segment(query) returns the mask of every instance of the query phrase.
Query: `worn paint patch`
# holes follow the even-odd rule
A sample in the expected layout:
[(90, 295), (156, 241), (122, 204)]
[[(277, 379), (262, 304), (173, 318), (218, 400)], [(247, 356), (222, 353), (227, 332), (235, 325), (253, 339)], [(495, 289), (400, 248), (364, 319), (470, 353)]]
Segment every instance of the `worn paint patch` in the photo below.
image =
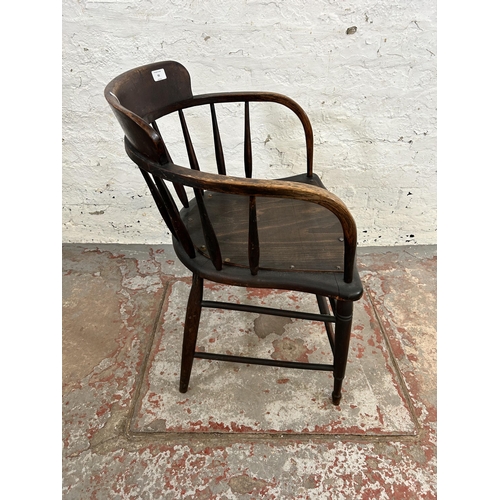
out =
[(229, 487), (233, 493), (238, 494), (263, 493), (263, 489), (267, 484), (266, 482), (255, 478), (252, 478), (246, 474), (242, 474), (237, 476), (231, 477), (228, 482)]
[(308, 354), (310, 354), (314, 351), (308, 349), (303, 339), (296, 339), (285, 338), (279, 339), (273, 341), (274, 352), (271, 354), (271, 358), (278, 360), (292, 361), (299, 362), (308, 363)]
[(394, 442), (388, 443), (368, 443), (336, 442), (332, 443), (301, 443), (282, 445), (270, 443), (233, 444), (208, 448), (177, 444), (142, 447), (138, 449), (123, 449), (103, 455), (92, 455), (89, 451), (82, 454), (75, 463), (86, 464), (84, 476), (79, 475), (77, 466), (66, 470), (63, 492), (65, 498), (109, 498), (111, 492), (118, 498), (141, 498), (154, 500), (158, 498), (215, 499), (265, 498), (279, 500), (284, 498), (345, 500), (350, 499), (415, 499), (431, 500), (436, 498), (436, 459), (423, 464), (412, 459), (411, 452), (417, 445)]
[(254, 321), (254, 329), (255, 333), (259, 338), (263, 339), (272, 334), (280, 336), (284, 334), (286, 326), (292, 322), (292, 319), (288, 318), (266, 315), (259, 315)]

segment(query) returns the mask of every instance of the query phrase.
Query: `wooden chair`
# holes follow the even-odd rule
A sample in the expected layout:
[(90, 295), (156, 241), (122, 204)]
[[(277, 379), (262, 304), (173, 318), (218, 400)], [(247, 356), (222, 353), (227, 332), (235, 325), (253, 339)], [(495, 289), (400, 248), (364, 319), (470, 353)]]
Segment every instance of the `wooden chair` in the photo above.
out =
[[(167, 61), (150, 64), (127, 71), (114, 79), (106, 86), (105, 96), (124, 132), (126, 153), (140, 169), (162, 216), (172, 235), (174, 248), (179, 260), (194, 274), (186, 312), (180, 376), (180, 392), (187, 392), (194, 357), (199, 358), (304, 369), (332, 371), (334, 376), (333, 403), (339, 405), (347, 361), (354, 301), (360, 298), (363, 291), (355, 261), (357, 234), (354, 220), (344, 203), (325, 188), (313, 170), (313, 134), (309, 118), (298, 104), (286, 96), (268, 92), (239, 92), (193, 95), (188, 71), (178, 62)], [(247, 357), (195, 351), (202, 307), (227, 309), (324, 322), (333, 355), (333, 364), (317, 364)], [(286, 106), (299, 118), (305, 133), (307, 169), (305, 173), (278, 180), (252, 179), (252, 147), (250, 123), (250, 103), (273, 102)], [(244, 287), (294, 290), (316, 294), (320, 314), (203, 300), (203, 280)], [(216, 113), (216, 104), (244, 102), (244, 148), (241, 177), (227, 175), (225, 161)], [(194, 106), (209, 106), (211, 117), (217, 173), (201, 172), (183, 110)], [(177, 112), (191, 168), (176, 164), (170, 155), (157, 124), (158, 118)], [(189, 200), (185, 187), (193, 188), (195, 197)], [(175, 201), (168, 184), (174, 189), (179, 201)]]

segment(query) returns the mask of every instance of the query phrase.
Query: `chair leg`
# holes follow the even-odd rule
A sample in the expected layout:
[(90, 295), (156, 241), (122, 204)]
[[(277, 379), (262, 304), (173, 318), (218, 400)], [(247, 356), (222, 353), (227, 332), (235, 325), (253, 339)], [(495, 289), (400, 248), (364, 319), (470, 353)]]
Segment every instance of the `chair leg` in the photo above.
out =
[(201, 304), (203, 292), (203, 279), (196, 274), (193, 274), (192, 285), (190, 293), (186, 312), (182, 353), (180, 380), (180, 384), (179, 389), (181, 393), (187, 392), (192, 368), (197, 338), (201, 311)]
[(341, 392), (342, 384), (345, 374), (348, 355), (352, 321), (353, 305), (353, 301), (346, 301), (338, 300), (337, 304), (335, 334), (334, 369), (334, 389), (332, 395), (332, 400), (334, 405), (339, 405), (341, 398)]
[[(316, 295), (319, 308), (321, 314), (331, 314), (325, 297), (318, 295)], [(331, 322), (325, 322), (324, 324), (326, 329), (332, 352), (334, 355), (334, 330)], [(335, 309), (334, 312), (335, 315)]]

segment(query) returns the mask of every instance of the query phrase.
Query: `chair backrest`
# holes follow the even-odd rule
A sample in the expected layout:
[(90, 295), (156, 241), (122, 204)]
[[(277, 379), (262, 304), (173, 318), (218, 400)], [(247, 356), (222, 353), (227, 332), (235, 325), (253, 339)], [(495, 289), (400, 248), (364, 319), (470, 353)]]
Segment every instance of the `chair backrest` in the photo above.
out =
[[(194, 189), (207, 249), (213, 264), (219, 271), (222, 267), (222, 258), (216, 235), (204, 204), (203, 189), (223, 190), (227, 188), (234, 193), (249, 195), (249, 267), (253, 275), (257, 273), (259, 249), (255, 197), (250, 189), (242, 183), (239, 187), (233, 177), (233, 186), (223, 181), (220, 187), (213, 182), (213, 175), (201, 173), (184, 115), (183, 109), (203, 105), (210, 105), (215, 153), (218, 173), (225, 178), (226, 172), (224, 157), (215, 109), (217, 103), (244, 102), (244, 169), (246, 178), (252, 178), (252, 152), (249, 102), (273, 102), (284, 105), (293, 111), (301, 121), (305, 133), (306, 147), (307, 175), (312, 178), (313, 144), (312, 128), (306, 113), (294, 100), (280, 94), (265, 92), (238, 92), (198, 95), (193, 97), (189, 72), (180, 64), (172, 60), (145, 65), (126, 72), (113, 79), (106, 87), (105, 96), (125, 134), (125, 144), (128, 155), (140, 168), (161, 214), (172, 234), (179, 242), (190, 257), (196, 256), (195, 248), (188, 231), (181, 218), (176, 204), (163, 179), (171, 181), (183, 206), (189, 208), (189, 202), (184, 186), (189, 186)], [(175, 165), (161, 136), (156, 120), (173, 112), (178, 113), (191, 170), (198, 173), (189, 176), (189, 170)], [(350, 254), (347, 271), (351, 274), (354, 260), (355, 236), (349, 236), (345, 245)], [(350, 225), (355, 226), (346, 208), (346, 219), (339, 218), (345, 230)], [(282, 185), (283, 196), (288, 198), (287, 187)], [(266, 190), (266, 184), (261, 184), (261, 189)]]
[(124, 131), (127, 138), (136, 149), (142, 152), (152, 160), (164, 163), (166, 159), (166, 150), (159, 132), (154, 130), (151, 125), (159, 117), (163, 115), (163, 108), (181, 101), (192, 98), (191, 86), (189, 72), (180, 64), (173, 61), (168, 61), (142, 66), (126, 72), (113, 79), (106, 87), (105, 96)]

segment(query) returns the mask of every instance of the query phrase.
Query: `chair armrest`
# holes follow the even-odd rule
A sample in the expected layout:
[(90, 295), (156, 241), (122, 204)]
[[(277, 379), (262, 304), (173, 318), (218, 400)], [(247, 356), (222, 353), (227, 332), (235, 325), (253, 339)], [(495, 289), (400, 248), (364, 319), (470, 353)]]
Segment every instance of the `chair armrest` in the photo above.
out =
[(354, 271), (357, 238), (357, 231), (354, 219), (346, 206), (337, 196), (318, 186), (283, 180), (268, 180), (219, 175), (186, 168), (172, 163), (160, 164), (152, 161), (142, 155), (125, 138), (126, 150), (131, 159), (142, 168), (152, 174), (172, 182), (203, 190), (249, 196), (259, 196), (296, 199), (318, 204), (332, 212), (339, 220), (342, 226), (344, 234), (344, 281), (349, 284), (352, 280)]

